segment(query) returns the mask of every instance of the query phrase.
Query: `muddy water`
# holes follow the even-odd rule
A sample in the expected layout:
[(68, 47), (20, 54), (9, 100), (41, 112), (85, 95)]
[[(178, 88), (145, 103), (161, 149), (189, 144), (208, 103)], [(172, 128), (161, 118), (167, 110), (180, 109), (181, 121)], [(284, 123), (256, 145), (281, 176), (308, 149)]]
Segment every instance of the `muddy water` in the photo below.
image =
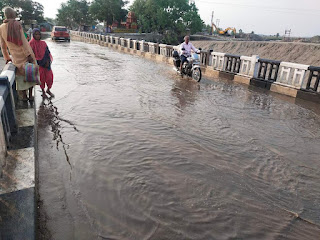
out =
[(56, 95), (55, 99), (39, 102), (38, 119), (39, 162), (40, 224), (38, 234), (43, 239), (205, 239), (319, 239), (320, 233), (320, 146), (320, 121), (319, 106), (304, 102), (294, 103), (292, 99), (281, 97), (225, 81), (204, 81), (200, 84), (178, 77), (168, 65), (160, 64), (138, 57), (119, 53), (99, 46), (76, 42), (66, 43), (54, 43), (49, 41), (48, 45), (54, 57), (54, 68), (55, 79), (53, 91)]

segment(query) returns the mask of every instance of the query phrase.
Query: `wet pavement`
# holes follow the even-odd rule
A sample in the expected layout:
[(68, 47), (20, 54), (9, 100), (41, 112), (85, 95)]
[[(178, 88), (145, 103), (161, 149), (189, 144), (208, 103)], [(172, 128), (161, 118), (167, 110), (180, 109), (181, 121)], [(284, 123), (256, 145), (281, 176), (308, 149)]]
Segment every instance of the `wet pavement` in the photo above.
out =
[(189, 79), (180, 79), (169, 65), (155, 63), (140, 57), (120, 53), (103, 47), (79, 42), (59, 43), (47, 41), (54, 58), (53, 69), (55, 78), (53, 88), (55, 99), (41, 101), (38, 91), (38, 136), (39, 224), (38, 235), (40, 239), (198, 239), (320, 239), (320, 163), (319, 158), (320, 118), (319, 105), (301, 101), (241, 85), (226, 80), (214, 81), (204, 80), (199, 84)]

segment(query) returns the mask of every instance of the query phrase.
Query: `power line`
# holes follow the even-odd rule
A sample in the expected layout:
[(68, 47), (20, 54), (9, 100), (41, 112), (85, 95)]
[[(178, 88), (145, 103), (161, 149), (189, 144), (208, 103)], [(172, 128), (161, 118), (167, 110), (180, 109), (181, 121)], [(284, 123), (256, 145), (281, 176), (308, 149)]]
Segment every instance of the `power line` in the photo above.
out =
[(320, 12), (320, 9), (305, 9), (287, 8), (274, 8), (267, 6), (249, 5), (243, 4), (229, 3), (215, 2), (203, 0), (196, 0), (196, 2), (212, 4), (224, 5), (231, 6), (248, 7), (254, 8), (258, 8), (262, 10), (270, 10), (274, 11), (275, 10), (279, 12), (282, 10), (286, 11), (288, 13), (287, 11), (295, 11), (301, 13), (301, 11), (314, 12)]

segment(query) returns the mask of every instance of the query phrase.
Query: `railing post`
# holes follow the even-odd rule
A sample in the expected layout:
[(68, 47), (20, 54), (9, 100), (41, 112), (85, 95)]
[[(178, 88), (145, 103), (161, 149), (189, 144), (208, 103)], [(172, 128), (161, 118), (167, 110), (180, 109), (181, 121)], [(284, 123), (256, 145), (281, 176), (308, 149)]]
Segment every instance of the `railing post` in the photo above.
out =
[(258, 59), (259, 61), (259, 56), (257, 55), (253, 55), (252, 57), (250, 69), (249, 74), (249, 76), (251, 76), (255, 78), (259, 77), (258, 76), (259, 64)]
[(133, 49), (135, 50), (139, 49), (137, 47), (137, 40), (132, 40), (133, 45)]
[(144, 47), (145, 41), (143, 40), (141, 41), (140, 42), (140, 51), (143, 52), (144, 52)]

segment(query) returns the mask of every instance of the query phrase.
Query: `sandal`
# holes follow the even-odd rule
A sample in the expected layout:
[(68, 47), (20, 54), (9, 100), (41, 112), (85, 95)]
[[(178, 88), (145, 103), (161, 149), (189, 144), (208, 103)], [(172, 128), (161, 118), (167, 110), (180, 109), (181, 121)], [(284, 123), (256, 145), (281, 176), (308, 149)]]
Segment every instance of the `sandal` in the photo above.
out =
[(51, 98), (54, 98), (56, 96), (49, 90), (47, 90), (46, 93), (50, 95)]

